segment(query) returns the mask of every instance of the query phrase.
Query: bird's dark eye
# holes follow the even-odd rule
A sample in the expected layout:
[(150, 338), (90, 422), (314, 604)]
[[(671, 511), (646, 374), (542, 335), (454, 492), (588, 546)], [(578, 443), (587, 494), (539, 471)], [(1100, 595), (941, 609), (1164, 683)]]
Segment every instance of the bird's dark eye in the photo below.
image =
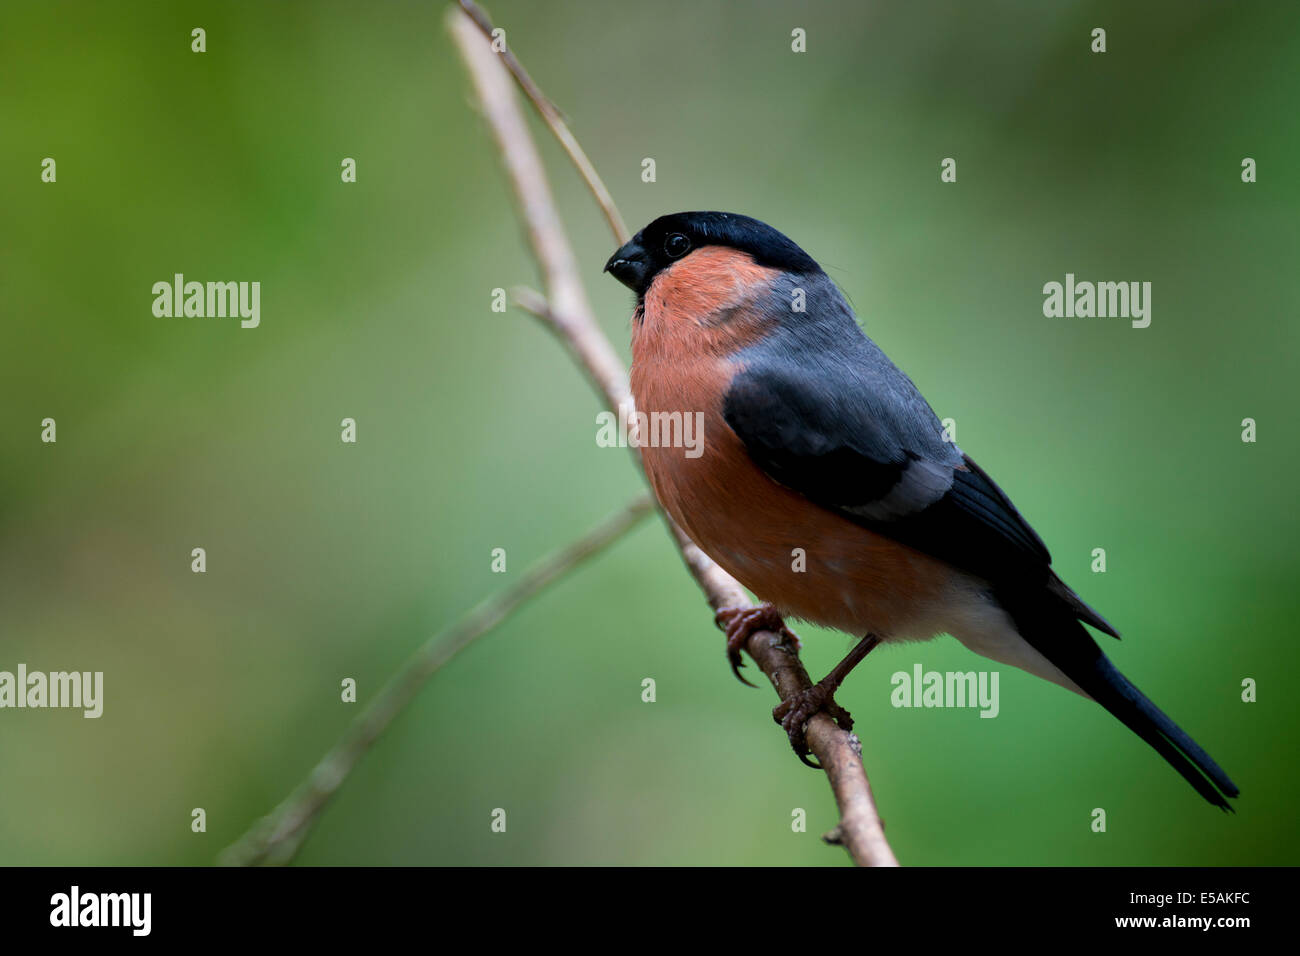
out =
[(690, 249), (691, 245), (690, 240), (684, 235), (680, 233), (673, 233), (666, 237), (664, 244), (664, 251), (671, 258), (678, 258), (685, 254)]

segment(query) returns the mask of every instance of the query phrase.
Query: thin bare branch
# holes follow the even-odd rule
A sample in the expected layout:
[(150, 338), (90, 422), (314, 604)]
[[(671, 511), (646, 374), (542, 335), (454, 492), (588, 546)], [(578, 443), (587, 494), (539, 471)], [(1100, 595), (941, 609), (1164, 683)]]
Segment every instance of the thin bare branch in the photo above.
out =
[[(529, 289), (514, 289), (515, 303), (535, 315), (558, 336), (610, 408), (632, 405), (626, 370), (594, 317), (579, 276), (575, 258), (555, 206), (541, 161), (509, 82), (511, 73), (527, 93), (532, 83), (515, 60), (493, 52), (485, 37), (491, 35), (492, 25), (475, 6), (476, 15), (450, 9), (447, 23), (468, 69), (486, 119), (501, 153), (534, 253), (542, 269), (546, 296)], [(895, 866), (899, 864), (886, 840), (861, 758), (861, 743), (822, 713), (808, 721), (807, 744), (826, 772), (841, 814), (837, 838), (858, 865)], [(794, 648), (779, 635), (760, 630), (751, 637), (745, 649), (784, 699), (813, 685)], [(714, 609), (751, 605), (741, 585), (706, 555), (664, 514), (685, 564)]]
[(494, 628), (523, 603), (622, 537), (653, 509), (649, 495), (642, 495), (571, 545), (539, 562), (504, 592), (483, 601), (446, 630), (428, 639), (390, 680), (307, 777), (286, 800), (222, 853), (220, 862), (226, 865), (286, 864), (292, 860), (327, 803), (376, 740), (432, 676), (465, 647)]
[[(630, 234), (606, 187), (576, 138), (572, 133), (563, 114), (540, 89), (511, 51), (507, 43), (499, 55), (518, 83), (545, 121), (587, 184), (609, 225), (618, 245), (626, 243)], [(494, 27), (485, 12), (472, 0), (459, 0), (461, 7), (485, 36), (491, 40)]]

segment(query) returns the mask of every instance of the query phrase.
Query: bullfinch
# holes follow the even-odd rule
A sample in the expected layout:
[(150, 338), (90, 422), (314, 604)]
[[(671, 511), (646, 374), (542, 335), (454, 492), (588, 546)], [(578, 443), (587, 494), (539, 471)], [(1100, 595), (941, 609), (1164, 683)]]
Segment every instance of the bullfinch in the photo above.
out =
[(924, 640), (946, 632), (983, 657), (1031, 672), (1100, 704), (1149, 744), (1209, 802), (1227, 810), (1239, 790), (1211, 757), (1118, 671), (1083, 625), (1117, 638), (1117, 631), (1055, 575), (1047, 547), (996, 483), (951, 440), (918, 389), (863, 332), (844, 296), (816, 262), (784, 234), (749, 216), (717, 212), (684, 212), (656, 218), (613, 254), (604, 268), (634, 292), (631, 385), (639, 421), (698, 422), (703, 439), (691, 455), (652, 434), (638, 439), (648, 479), (662, 507), (707, 554), (765, 603), (759, 608), (719, 611), (733, 669), (740, 665), (739, 650), (755, 630), (785, 630), (784, 616), (805, 620), (861, 638), (848, 656), (808, 692), (784, 702), (773, 712), (806, 762), (805, 722), (821, 709), (849, 729), (853, 720), (832, 698), (843, 678), (879, 643)]

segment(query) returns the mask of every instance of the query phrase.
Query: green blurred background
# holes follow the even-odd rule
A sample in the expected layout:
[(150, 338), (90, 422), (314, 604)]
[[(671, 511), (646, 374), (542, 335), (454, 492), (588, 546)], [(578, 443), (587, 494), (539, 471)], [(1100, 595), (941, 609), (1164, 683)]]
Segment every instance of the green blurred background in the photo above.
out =
[[(627, 452), (595, 446), (596, 399), (551, 338), (523, 313), (490, 311), (491, 288), (540, 283), (438, 3), (6, 3), (0, 16), (0, 283), (0, 668), (104, 670), (105, 712), (0, 711), (0, 863), (206, 863), (301, 780), (358, 709), (339, 700), (339, 680), (356, 677), (364, 703), (422, 639), (633, 496), (641, 485)], [(526, 66), (566, 113), (634, 229), (663, 212), (710, 207), (755, 215), (790, 234), (839, 281), (873, 335), (1025, 512), (1051, 547), (1059, 572), (1126, 635), (1112, 658), (1225, 766), (1244, 791), (1235, 817), (1211, 810), (1155, 754), (1100, 708), (1021, 672), (1001, 668), (1001, 716), (890, 707), (891, 672), (986, 668), (951, 638), (876, 652), (839, 696), (857, 717), (869, 771), (895, 851), (906, 864), (1295, 864), (1297, 532), (1293, 394), (1297, 364), (1297, 7), (1279, 3), (496, 3), (489, 10)], [(655, 518), (453, 661), (385, 735), (327, 811), (299, 858), (302, 863), (845, 864), (817, 838), (836, 818), (824, 777), (799, 766), (769, 715), (775, 695), (737, 685), (700, 596)], [(599, 271), (615, 243), (554, 141), (534, 125), (603, 326), (627, 356), (629, 294)], [(1153, 323), (1043, 318), (1041, 286), (1065, 276), (1153, 282)], [(178, 272), (199, 280), (260, 280), (262, 323), (153, 317), (151, 285)], [(809, 671), (825, 673), (851, 641), (803, 626)], [(1108, 29), (1108, 53), (1089, 53), (1092, 27)], [(942, 158), (958, 159), (958, 183), (939, 183)], [(341, 418), (358, 420), (358, 444), (340, 443)], [(489, 571), (494, 547), (507, 548), (509, 575)], [(207, 548), (208, 573), (190, 572), (190, 550)], [(1239, 701), (1245, 677), (1261, 682), (1257, 704)], [(1107, 549), (1108, 573), (1089, 572), (1092, 548)], [(340, 183), (341, 158), (357, 159), (358, 182)], [(39, 441), (44, 417), (58, 420), (58, 444)], [(1108, 833), (1090, 832), (1092, 808), (1108, 810)], [(1258, 161), (1258, 184), (1240, 182), (1244, 156)], [(43, 157), (57, 159), (57, 184), (39, 181)], [(208, 832), (191, 833), (191, 808), (206, 808)], [(207, 29), (207, 53), (189, 51), (194, 26)], [(807, 53), (790, 52), (792, 28), (807, 30)], [(1239, 440), (1246, 416), (1258, 420), (1258, 443)], [(489, 830), (495, 807), (508, 810), (507, 834)], [(791, 832), (792, 809), (807, 809), (808, 833)], [(656, 159), (658, 182), (640, 181), (642, 158)], [(642, 678), (657, 680), (658, 702), (641, 702)]]

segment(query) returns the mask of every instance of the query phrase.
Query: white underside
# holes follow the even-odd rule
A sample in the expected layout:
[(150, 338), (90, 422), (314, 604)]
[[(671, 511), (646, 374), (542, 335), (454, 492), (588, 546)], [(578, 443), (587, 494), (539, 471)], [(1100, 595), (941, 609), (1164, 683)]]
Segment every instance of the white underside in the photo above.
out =
[(978, 579), (965, 575), (954, 575), (953, 583), (945, 599), (927, 613), (925, 611), (900, 634), (885, 637), (886, 641), (927, 639), (941, 633), (949, 633), (969, 649), (982, 656), (1006, 665), (1013, 666), (1057, 684), (1085, 697), (1089, 696), (1019, 634), (1010, 616), (991, 595), (986, 584)]

